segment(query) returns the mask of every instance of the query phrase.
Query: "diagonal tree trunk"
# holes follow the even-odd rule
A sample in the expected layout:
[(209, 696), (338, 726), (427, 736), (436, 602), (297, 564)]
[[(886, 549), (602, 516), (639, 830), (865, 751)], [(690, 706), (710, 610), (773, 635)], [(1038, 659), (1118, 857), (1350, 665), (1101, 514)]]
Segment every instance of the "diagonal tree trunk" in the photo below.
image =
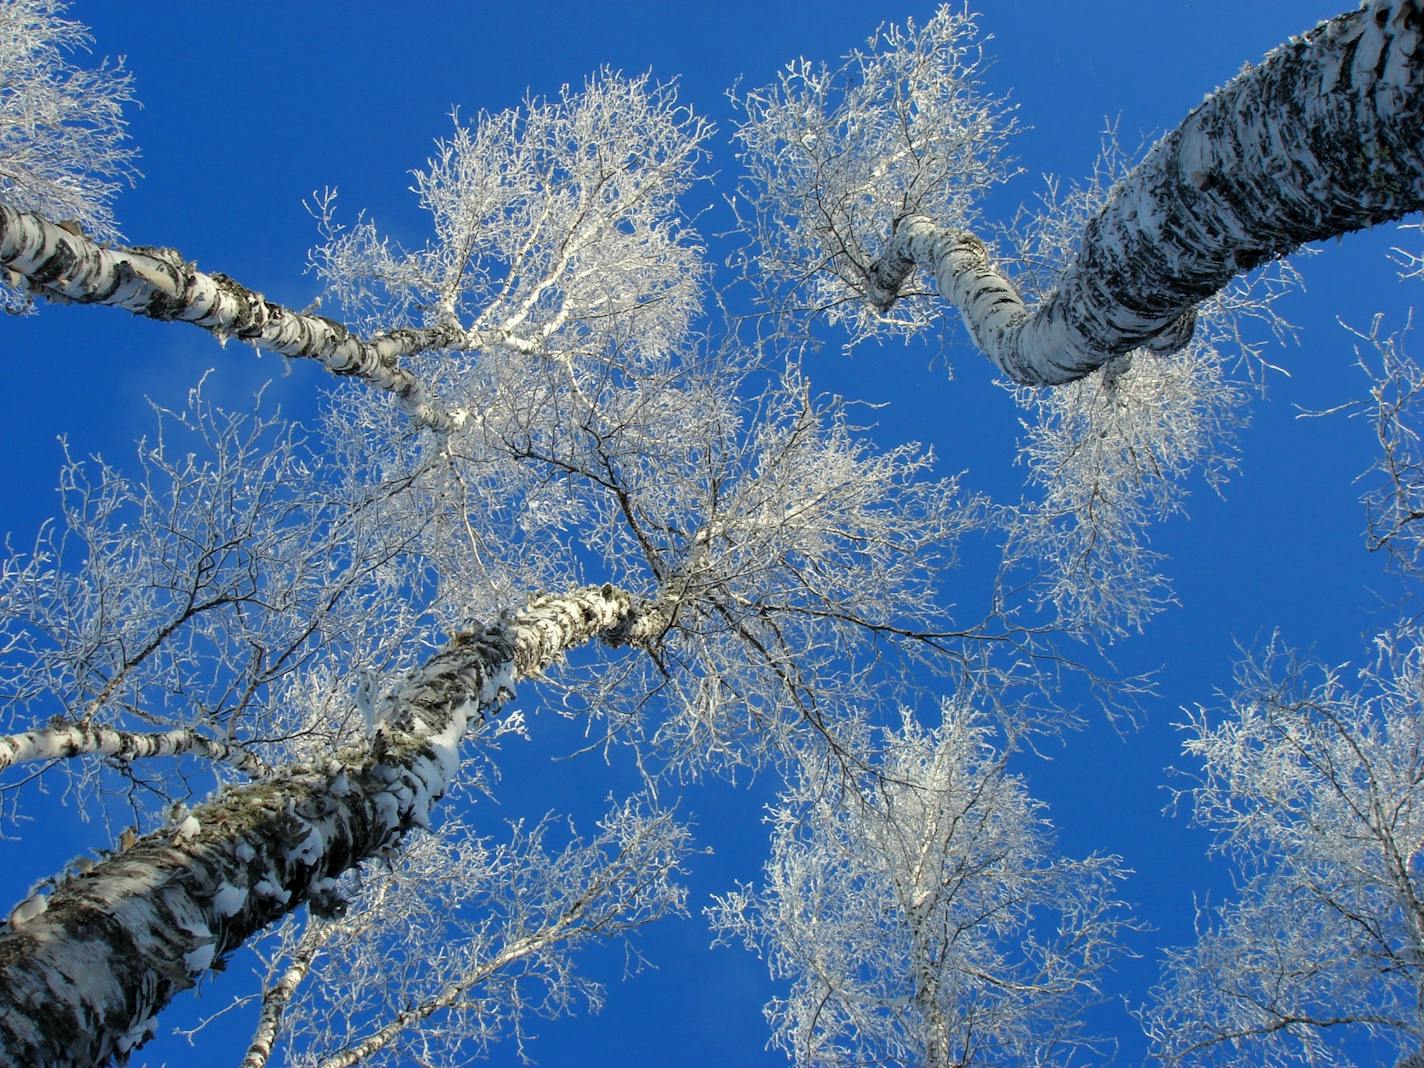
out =
[(1010, 281), (991, 264), (981, 241), (967, 232), (942, 230), (922, 215), (904, 218), (871, 273), (866, 296), (881, 311), (890, 308), (911, 271), (919, 266), (933, 277), (940, 293), (960, 310), (976, 344), (1015, 382), (1032, 385), (1066, 384), (1140, 345), (1170, 351), (1190, 339), (1193, 307), (1240, 273), (1317, 240), (1393, 220), (1424, 208), (1424, 0), (1370, 0), (1361, 9), (1337, 17), (1286, 43), (1206, 99), (1115, 187), (1107, 204), (1083, 233), (1080, 251), (1050, 296), (1030, 311)]
[(336, 375), (359, 377), (375, 387), (393, 393), (418, 423), (445, 432), (457, 424), (457, 416), (431, 406), (417, 377), (397, 364), (399, 358), (435, 348), (477, 348), (487, 339), (472, 336), (454, 324), (420, 329), (397, 329), (363, 341), (341, 324), (320, 316), (299, 313), (273, 302), (225, 275), (201, 272), (172, 248), (109, 248), (38, 216), (0, 204), (0, 265), (21, 277), (31, 293), (51, 300), (114, 306), (157, 320), (190, 322), (222, 339), (234, 337), (288, 357), (315, 359)]
[(321, 951), (339, 927), (333, 922), (312, 922), (307, 926), (287, 967), (276, 981), (264, 989), (258, 1022), (246, 1053), (238, 1068), (266, 1068), (281, 1030), (283, 1014)]
[(176, 826), (151, 834), (82, 875), (65, 880), (50, 897), (25, 901), (0, 931), (0, 1061), (9, 1065), (92, 1066), (128, 1053), (148, 1036), (157, 1011), (244, 940), (305, 903), (320, 915), (339, 908), (335, 878), (363, 861), (398, 848), (405, 830), (424, 821), (458, 766), (457, 744), (470, 725), (482, 722), (499, 708), (518, 681), (540, 674), (572, 649), (598, 638), (611, 645), (648, 644), (666, 627), (665, 612), (644, 607), (622, 591), (604, 585), (534, 599), (527, 609), (479, 632), (461, 634), (406, 679), (390, 700), (392, 713), (371, 742), (317, 763), (289, 767), (265, 780), (223, 791)]

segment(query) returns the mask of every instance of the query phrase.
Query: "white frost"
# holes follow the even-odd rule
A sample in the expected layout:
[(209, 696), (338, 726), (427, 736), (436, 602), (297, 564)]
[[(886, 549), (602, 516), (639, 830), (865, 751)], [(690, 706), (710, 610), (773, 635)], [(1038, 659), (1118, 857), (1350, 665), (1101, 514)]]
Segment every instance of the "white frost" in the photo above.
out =
[(325, 840), (320, 828), (311, 825), (307, 837), (296, 847), (288, 852), (288, 861), (311, 865), (323, 853), (325, 846)]
[(184, 959), (185, 967), (190, 973), (195, 974), (207, 971), (210, 966), (215, 955), (215, 943), (207, 943), (185, 954)]
[(225, 882), (212, 899), (212, 907), (216, 915), (222, 918), (228, 918), (237, 914), (246, 902), (247, 891), (243, 888)]

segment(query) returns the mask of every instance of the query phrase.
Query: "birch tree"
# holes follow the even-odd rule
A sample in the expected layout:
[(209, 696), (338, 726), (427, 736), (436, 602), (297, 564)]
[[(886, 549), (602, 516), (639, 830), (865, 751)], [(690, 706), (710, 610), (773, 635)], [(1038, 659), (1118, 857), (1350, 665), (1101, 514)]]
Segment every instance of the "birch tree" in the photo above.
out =
[[(921, 332), (940, 320), (945, 301), (959, 312), (971, 339), (1010, 383), (1025, 387), (1019, 397), (1030, 412), (1024, 455), (1034, 490), (1023, 509), (1007, 514), (1011, 559), (1042, 571), (1038, 596), (1064, 626), (1099, 638), (1138, 629), (1172, 598), (1141, 533), (1147, 522), (1182, 509), (1181, 478), (1199, 470), (1216, 486), (1228, 472), (1245, 390), (1231, 380), (1235, 364), (1259, 361), (1261, 337), (1276, 341), (1290, 329), (1274, 304), (1294, 280), (1289, 264), (1247, 275), (1313, 240), (1402, 217), (1420, 209), (1418, 8), (1406, 2), (1343, 15), (1291, 41), (1214, 93), (1133, 167), (1111, 136), (1093, 177), (1083, 184), (1054, 183), (1043, 209), (1010, 227), (983, 223), (976, 204), (1005, 172), (1001, 157), (1014, 129), (1012, 109), (983, 90), (974, 17), (945, 6), (924, 25), (887, 26), (837, 68), (797, 60), (774, 85), (742, 94), (740, 214), (752, 238), (750, 271), (792, 314), (821, 316), (845, 330), (849, 343)], [(1006, 249), (994, 250), (994, 232), (1007, 232)]]
[[(794, 990), (772, 1014), (778, 1042), (798, 1057), (872, 1048), (885, 1058), (1056, 1057), (1079, 1041), (1071, 1026), (1116, 932), (1113, 861), (1053, 859), (1041, 816), (969, 707), (971, 694), (1000, 709), (1009, 735), (1029, 729), (1010, 687), (1044, 680), (1034, 633), (1005, 620), (1002, 603), (962, 620), (948, 612), (944, 574), (986, 510), (916, 446), (873, 447), (840, 399), (818, 396), (785, 354), (705, 337), (702, 245), (680, 209), (709, 131), (664, 85), (602, 71), (578, 89), (456, 125), (414, 182), (432, 224), (429, 242), (401, 248), (364, 215), (343, 223), (331, 194), (316, 198), (326, 316), (287, 308), (170, 250), (105, 246), (37, 202), (0, 205), (0, 259), (32, 297), (114, 305), (321, 363), (379, 388), (333, 394), (312, 459), (300, 434), (275, 418), (246, 425), (202, 406), (164, 418), (196, 434), (210, 460), (150, 442), (135, 477), (70, 465), (64, 523), (8, 562), (0, 587), (13, 693), (3, 761), (77, 768), (81, 791), (118, 786), (135, 822), (97, 862), (78, 861), (17, 904), (0, 936), (0, 1035), (16, 1063), (88, 1064), (126, 1056), (152, 1033), (157, 1012), (235, 950), (306, 906), (310, 926), (279, 948), (250, 1057), (261, 1063), (283, 1026), (335, 1058), (412, 1049), (464, 1056), (500, 1031), (520, 1035), (521, 981), (532, 977), (556, 1012), (577, 988), (565, 951), (587, 937), (624, 933), (683, 904), (672, 878), (686, 839), (660, 815), (619, 808), (592, 842), (563, 852), (521, 848), (473, 921), (458, 924), (448, 972), (374, 1002), (313, 967), (325, 946), (345, 945), (356, 976), (369, 975), (390, 931), (364, 925), (382, 893), (408, 900), (412, 884), (357, 881), (437, 828), (431, 807), (461, 780), (460, 755), (487, 742), (517, 685), (546, 695), (673, 774), (800, 761), (809, 771), (788, 794), (765, 895), (724, 900), (723, 928), (765, 948)], [(943, 11), (922, 28), (889, 29), (841, 72), (795, 67), (778, 91), (747, 96), (746, 162), (765, 189), (749, 207), (780, 272), (809, 256), (815, 304), (847, 309), (852, 330), (913, 329), (931, 319), (902, 287), (917, 262), (991, 324), (970, 326), (1006, 371), (1057, 383), (1099, 364), (1111, 413), (1119, 380), (1155, 392), (1146, 357), (1175, 358), (1189, 334), (1190, 308), (1244, 267), (1305, 240), (1417, 208), (1417, 3), (1399, 0), (1336, 19), (1225, 89), (1116, 187), (1033, 317), (960, 229), (975, 221), (975, 197), (1003, 171), (1004, 106), (974, 89), (973, 21)], [(1216, 159), (1224, 115), (1261, 92), (1313, 93), (1322, 79), (1342, 88), (1265, 133), (1378, 148), (1378, 171), (1321, 156), (1318, 211), (1286, 232), (1234, 214), (1271, 160)], [(885, 734), (885, 764), (861, 746), (874, 708), (914, 696), (911, 668), (930, 667), (955, 694), (940, 729)], [(1227, 220), (1211, 249), (1144, 246), (1122, 221), (1134, 213), (1188, 236)], [(1180, 455), (1201, 453), (1226, 417), (1186, 404)], [(1080, 631), (1103, 627), (1109, 593), (1059, 606)], [(846, 890), (817, 901), (837, 930), (804, 913), (802, 873)], [(839, 960), (825, 1018), (806, 1009), (822, 958)], [(1376, 88), (1368, 115), (1339, 108), (1354, 78)], [(113, 103), (128, 91), (112, 73), (93, 90)], [(1321, 74), (1346, 51), (1360, 59), (1340, 80)], [(1063, 921), (1062, 939), (1044, 939), (1037, 925), (1046, 912)], [(1188, 155), (1186, 184), (1155, 181)], [(862, 949), (876, 971), (867, 979), (845, 962)], [(309, 1024), (333, 1003), (345, 1014), (335, 1027)], [(1043, 369), (1035, 343), (1067, 356)], [(1145, 189), (1177, 193), (1142, 209)], [(462, 871), (448, 851), (431, 866)]]
[[(701, 440), (679, 441), (670, 454), (647, 456), (658, 482), (594, 484), (590, 515), (627, 508), (625, 540), (636, 543), (637, 517), (664, 514), (671, 501), (687, 526), (652, 527), (644, 534), (653, 556), (621, 577), (640, 580), (641, 595), (608, 584), (533, 598), (528, 609), (455, 625), (453, 641), (415, 670), (361, 694), (334, 644), (324, 665), (337, 676), (319, 689), (338, 705), (337, 722), (321, 732), (282, 730), (261, 749), (296, 759), (190, 810), (172, 810), (166, 823), (97, 864), (82, 867), (16, 907), (0, 956), (14, 1000), (5, 1017), (6, 1043), (20, 1057), (82, 1064), (125, 1052), (143, 1040), (152, 1014), (227, 952), (274, 920), (305, 903), (322, 915), (341, 909), (340, 876), (356, 864), (397, 849), (406, 830), (429, 823), (429, 809), (455, 775), (458, 738), (499, 708), (517, 681), (544, 674), (569, 651), (596, 640), (646, 651), (666, 691), (671, 752), (677, 758), (709, 749), (734, 763), (807, 729), (835, 742), (832, 695), (864, 691), (869, 677), (829, 655), (837, 636), (861, 630), (875, 640), (877, 623), (926, 609), (926, 560), (958, 527), (954, 484), (917, 484), (922, 463), (912, 451), (877, 457), (852, 442), (844, 425), (826, 425), (800, 390), (764, 409), (742, 446), (721, 454)], [(425, 509), (419, 480), (380, 515), (379, 530), (398, 536)], [(28, 1019), (22, 1006), (41, 988), (64, 988), (41, 1021)], [(279, 723), (304, 723), (321, 704), (282, 720), (251, 720), (259, 738)], [(466, 589), (439, 611), (464, 614), (475, 601)], [(626, 675), (638, 705), (640, 672), (604, 667), (606, 678)], [(80, 1035), (86, 1018), (129, 1021)], [(82, 747), (53, 744), (38, 756), (82, 755)], [(679, 448), (690, 447), (688, 483), (677, 479)], [(296, 685), (276, 691), (288, 703), (308, 697)], [(647, 422), (623, 424), (646, 447)], [(852, 617), (835, 611), (840, 597), (857, 606)], [(798, 562), (823, 579), (812, 586), (797, 570)], [(753, 539), (769, 539), (783, 548), (775, 557)], [(743, 537), (754, 542), (750, 558), (739, 552)], [(205, 575), (211, 560), (200, 554), (196, 571)], [(476, 537), (475, 544), (490, 552), (498, 543)], [(619, 445), (622, 435), (604, 434), (604, 445)], [(182, 640), (172, 626), (160, 637)], [(408, 580), (392, 588), (411, 595)]]
[(994, 730), (984, 716), (946, 700), (939, 725), (926, 730), (906, 710), (900, 728), (879, 741), (880, 758), (858, 782), (805, 767), (770, 815), (774, 838), (762, 888), (744, 888), (719, 899), (709, 913), (721, 941), (741, 940), (766, 959), (773, 978), (789, 984), (789, 992), (766, 1006), (774, 1044), (796, 1065), (968, 1065), (984, 1063), (1065, 1063), (1094, 1038), (1079, 1029), (1080, 1010), (1098, 995), (1098, 974), (1112, 959), (1124, 913), (1112, 893), (1122, 873), (1115, 858), (1094, 856), (1080, 862), (1056, 856), (1045, 815), (991, 741)]
[(426, 249), (408, 253), (392, 248), (366, 219), (347, 231), (334, 220), (334, 192), (317, 201), (326, 239), (314, 254), (314, 265), (353, 311), (353, 323), (370, 322), (357, 290), (379, 299), (379, 323), (365, 339), (331, 318), (286, 308), (226, 275), (203, 272), (174, 249), (108, 247), (19, 205), (0, 205), (0, 261), (32, 294), (54, 301), (108, 305), (163, 321), (190, 322), (223, 341), (232, 337), (291, 358), (315, 359), (336, 375), (356, 377), (391, 395), (423, 426), (447, 432), (469, 414), (459, 397), (438, 400), (420, 378), (399, 361), (421, 353), (474, 352), (497, 345), (533, 355), (589, 344), (586, 336), (635, 319), (644, 344), (656, 345), (679, 337), (699, 296), (699, 248), (678, 217), (676, 198), (690, 182), (709, 127), (677, 103), (674, 89), (604, 71), (578, 92), (566, 89), (559, 101), (530, 101), (521, 109), (479, 117), (475, 130), (460, 125), (415, 180), (435, 233)]
[[(1083, 233), (1080, 247), (1053, 290), (1031, 313), (1010, 278), (993, 264), (985, 241), (966, 228), (970, 218), (943, 198), (945, 183), (933, 180), (951, 165), (964, 124), (944, 104), (971, 101), (974, 120), (989, 125), (1003, 107), (975, 95), (973, 64), (959, 59), (973, 23), (945, 8), (920, 31), (891, 29), (831, 73), (793, 65), (776, 87), (746, 96), (747, 119), (739, 133), (751, 172), (761, 241), (811, 286), (813, 308), (863, 301), (860, 329), (885, 329), (874, 315), (892, 312), (913, 272), (922, 270), (963, 318), (974, 343), (1008, 379), (1028, 386), (1071, 382), (1135, 349), (1174, 352), (1191, 338), (1195, 307), (1241, 272), (1294, 251), (1303, 243), (1404, 217), (1421, 209), (1421, 74), (1416, 56), (1424, 18), (1415, 0), (1381, 0), (1332, 19), (1284, 44), (1208, 97), (1119, 183)], [(934, 67), (933, 94), (925, 94), (914, 77), (933, 54), (949, 47), (952, 60)], [(897, 134), (898, 141), (859, 136), (867, 109)], [(970, 167), (969, 188), (993, 173)], [(923, 313), (907, 309), (903, 323), (924, 322)]]
[(1424, 830), (1421, 820), (1420, 651), (1416, 633), (1400, 630), (1377, 639), (1374, 661), (1351, 680), (1343, 671), (1299, 662), (1277, 646), (1241, 670), (1242, 689), (1221, 716), (1200, 709), (1188, 724), (1187, 752), (1201, 761), (1198, 785), (1190, 791), (1196, 821), (1218, 833), (1219, 848), (1243, 873), (1238, 899), (1203, 913), (1197, 945), (1170, 952), (1161, 985), (1142, 1017), (1159, 1054), (1169, 1063), (1251, 1064), (1344, 1063), (1351, 1033), (1368, 1034), (1401, 1065), (1416, 1063), (1421, 1051), (1421, 921), (1418, 865)]

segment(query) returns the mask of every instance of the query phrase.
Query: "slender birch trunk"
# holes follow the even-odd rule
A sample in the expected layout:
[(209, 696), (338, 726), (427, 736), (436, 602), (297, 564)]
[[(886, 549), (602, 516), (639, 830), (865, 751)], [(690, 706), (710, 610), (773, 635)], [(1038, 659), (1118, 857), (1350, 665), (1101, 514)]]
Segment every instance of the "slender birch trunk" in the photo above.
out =
[(1190, 339), (1193, 307), (1243, 271), (1291, 252), (1303, 244), (1398, 219), (1424, 206), (1424, 0), (1374, 0), (1286, 43), (1205, 100), (1112, 190), (1109, 202), (1084, 231), (1081, 249), (1052, 294), (1031, 312), (1010, 281), (991, 264), (982, 243), (970, 233), (942, 230), (921, 215), (905, 218), (870, 274), (867, 299), (887, 310), (916, 265), (932, 275), (940, 293), (960, 310), (975, 342), (1010, 379), (1028, 385), (1055, 385), (1075, 380), (1140, 345), (1170, 351)]
[(281, 1029), (282, 1018), (288, 1005), (309, 972), (317, 956), (338, 928), (333, 922), (308, 924), (289, 964), (277, 981), (264, 990), (258, 1022), (244, 1058), (238, 1068), (266, 1068)]
[(298, 313), (271, 301), (227, 276), (202, 272), (171, 248), (109, 248), (36, 215), (0, 204), (0, 265), (20, 276), (32, 294), (56, 301), (115, 306), (152, 319), (192, 323), (221, 339), (235, 338), (289, 357), (315, 359), (334, 374), (360, 378), (376, 388), (391, 392), (419, 423), (442, 432), (455, 426), (455, 417), (430, 405), (419, 379), (396, 363), (399, 358), (430, 349), (477, 347), (479, 340), (455, 325), (394, 330), (363, 341), (341, 324), (320, 316)]
[(261, 774), (265, 770), (261, 761), (238, 745), (210, 738), (193, 728), (175, 728), (167, 731), (145, 732), (128, 731), (78, 722), (61, 723), (0, 738), (0, 770), (21, 763), (87, 756), (111, 757), (125, 762), (138, 759), (194, 754), (209, 760), (226, 763), (250, 774)]
[(305, 903), (320, 915), (340, 906), (335, 878), (364, 860), (398, 849), (405, 830), (424, 822), (458, 766), (457, 744), (471, 723), (481, 723), (505, 701), (516, 681), (540, 674), (572, 649), (598, 638), (612, 645), (647, 643), (664, 625), (662, 612), (646, 610), (625, 593), (605, 585), (535, 599), (526, 610), (477, 633), (461, 634), (410, 676), (390, 698), (392, 713), (371, 742), (321, 762), (290, 767), (270, 778), (219, 793), (178, 826), (154, 832), (84, 874), (65, 880), (49, 898), (26, 901), (0, 931), (0, 1063), (21, 1066), (93, 1066), (131, 1051), (151, 1033), (156, 1014), (177, 994), (250, 936)]

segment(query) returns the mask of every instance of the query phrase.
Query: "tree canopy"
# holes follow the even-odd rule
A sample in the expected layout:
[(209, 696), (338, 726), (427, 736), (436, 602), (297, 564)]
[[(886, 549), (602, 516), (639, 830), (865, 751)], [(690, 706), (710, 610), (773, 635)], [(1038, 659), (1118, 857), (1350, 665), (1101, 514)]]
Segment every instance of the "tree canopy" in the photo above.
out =
[[(460, 1062), (475, 1055), (665, 1063), (671, 1047), (734, 1063), (1020, 1063), (1153, 1055), (1194, 1064), (1422, 1056), (1419, 881), (1416, 386), (1407, 307), (1420, 282), (1424, 16), (1415, 0), (1376, 1), (1309, 32), (1310, 13), (1186, 13), (1089, 28), (1066, 12), (925, 10), (876, 29), (852, 9), (812, 21), (747, 10), (739, 29), (569, 9), (558, 26), (397, 18), (373, 7), (285, 36), (214, 33), (180, 47), (193, 28), (18, 0), (0, 6), (0, 248), (11, 341), (8, 550), (0, 567), (0, 793), (15, 905), (0, 932), (5, 1047), (74, 1057), (182, 1058), (186, 1040), (269, 1063)], [(1298, 243), (1375, 226), (1370, 234), (1292, 255)]]

